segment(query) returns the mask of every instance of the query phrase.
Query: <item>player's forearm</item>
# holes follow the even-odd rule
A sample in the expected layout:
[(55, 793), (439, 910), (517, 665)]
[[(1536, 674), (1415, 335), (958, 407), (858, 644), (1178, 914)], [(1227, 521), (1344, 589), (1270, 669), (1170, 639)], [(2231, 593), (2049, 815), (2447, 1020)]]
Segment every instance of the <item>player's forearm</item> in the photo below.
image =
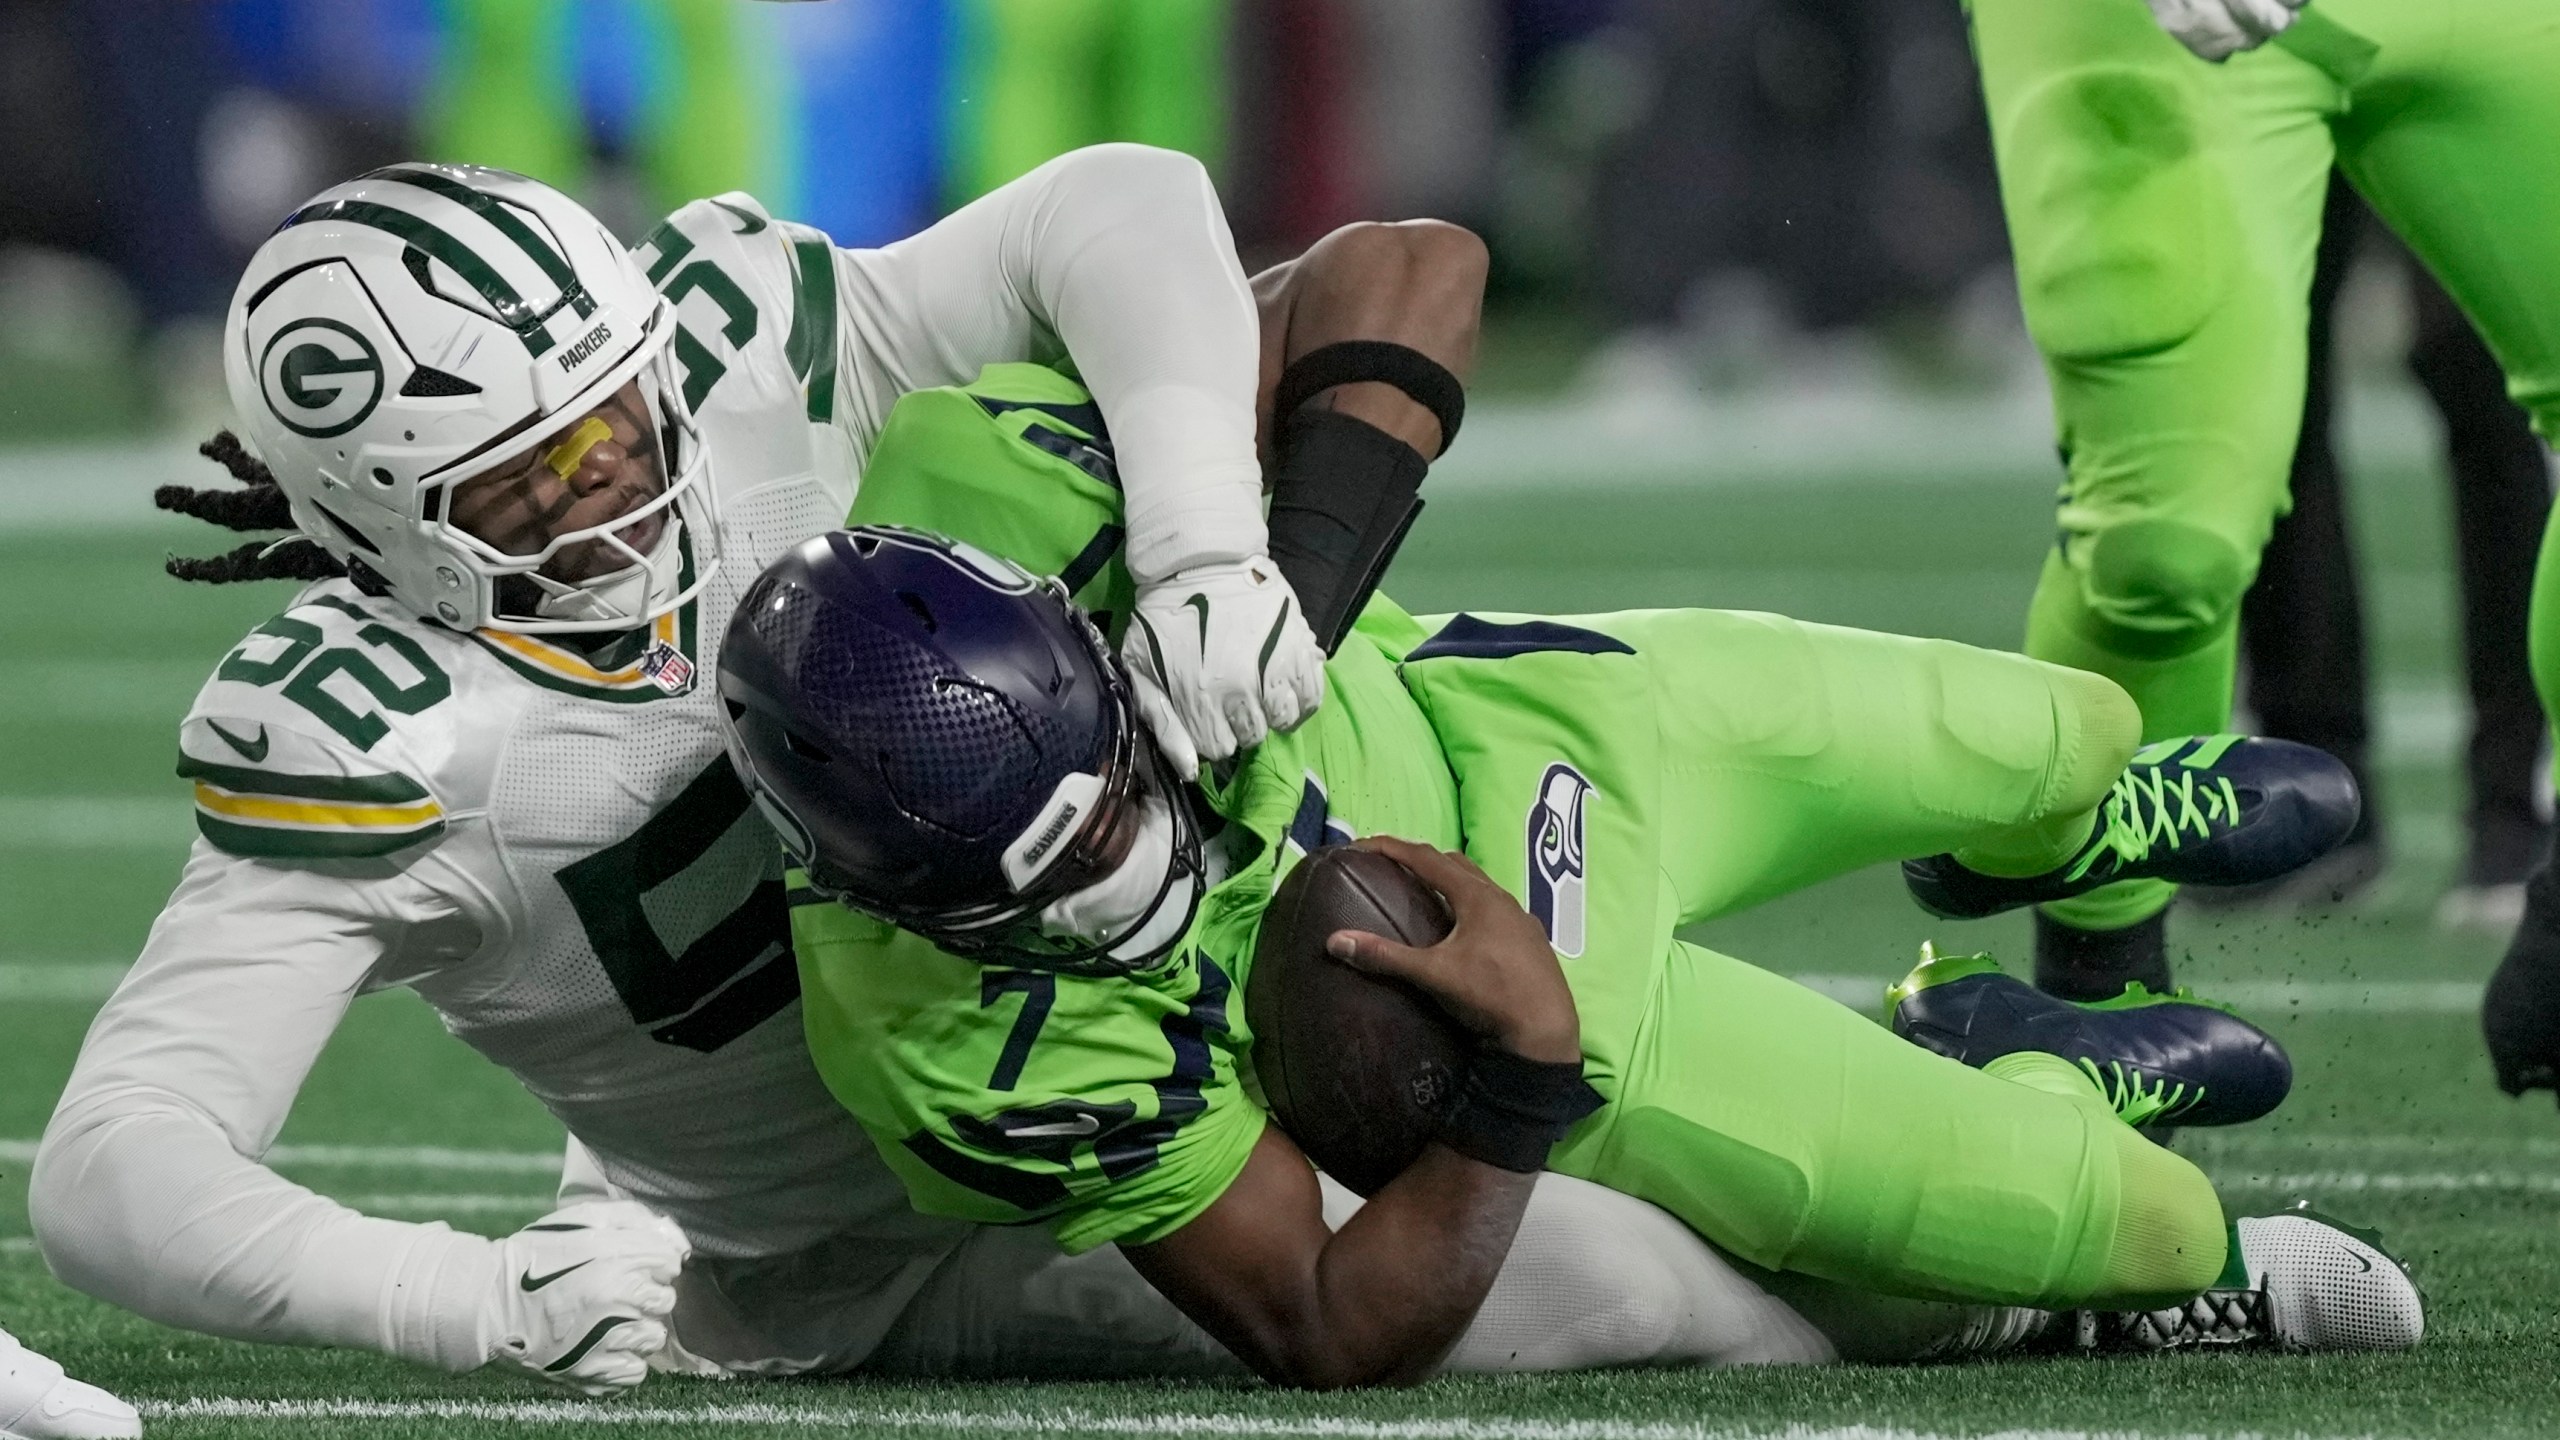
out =
[(29, 1216), (40, 1248), (55, 1274), (75, 1288), (164, 1324), (248, 1341), (358, 1347), (452, 1370), (473, 1368), (488, 1358), (473, 1284), (490, 1241), (446, 1229), (364, 1216), (313, 1193), (233, 1151), (221, 1131), (173, 1097), (129, 1092), (67, 1109), (49, 1126), (30, 1179)]
[(1270, 1378), (1315, 1388), (1414, 1383), (1429, 1377), (1465, 1330), (1497, 1277), (1530, 1198), (1537, 1176), (1497, 1168), (1435, 1144), (1334, 1233), (1316, 1260), (1311, 1309), (1264, 1362), (1247, 1359)]
[(1266, 550), (1254, 408), (1260, 361), (1259, 318), (1214, 189), (1199, 162), (1178, 153), (1133, 145), (1109, 145), (1078, 151), (1053, 163), (1015, 230), (1014, 262), (1110, 423), (1126, 500), (1127, 558), (1133, 577), (1151, 581), (1196, 565), (1241, 559)]

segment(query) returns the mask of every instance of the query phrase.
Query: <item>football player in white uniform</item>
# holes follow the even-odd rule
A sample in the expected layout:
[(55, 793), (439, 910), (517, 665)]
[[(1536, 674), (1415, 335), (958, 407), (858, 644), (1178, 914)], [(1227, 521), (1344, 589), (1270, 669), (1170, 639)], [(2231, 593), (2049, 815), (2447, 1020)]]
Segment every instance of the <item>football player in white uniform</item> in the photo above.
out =
[[(638, 1382), (652, 1363), (708, 1373), (1164, 1373), (1234, 1364), (1109, 1252), (1066, 1261), (1041, 1234), (922, 1218), (815, 1076), (803, 1046), (777, 847), (724, 760), (708, 676), (735, 597), (771, 557), (844, 516), (866, 451), (897, 395), (970, 380), (987, 362), (1071, 359), (1109, 421), (1140, 613), (1158, 640), (1140, 660), (1153, 730), (1187, 768), (1293, 724), (1320, 701), (1322, 631), (1342, 626), (1410, 517), (1424, 460), (1453, 434), (1482, 258), (1463, 231), (1376, 226), (1247, 285), (1204, 171), (1169, 152), (1114, 145), (1066, 155), (902, 244), (849, 252), (735, 194), (691, 204), (628, 252), (572, 201), (523, 177), (460, 167), (399, 165), (320, 194), (262, 246), (234, 297), (225, 343), (232, 402), (255, 448), (209, 446), (250, 488), (164, 492), (162, 503), (242, 528), (291, 526), (293, 538), (171, 568), (189, 577), (318, 579), (220, 662), (180, 733), (202, 836), (139, 961), (95, 1023), (37, 1157), (29, 1206), (45, 1257), (66, 1282), (165, 1323), (244, 1339), (361, 1347), (461, 1372), (496, 1361), (596, 1394)], [(404, 984), (431, 1002), (453, 1033), (520, 1079), (572, 1135), (559, 1212), (502, 1240), (360, 1215), (261, 1165), (310, 1064), (355, 995)], [(1840, 1344), (1642, 1203), (1551, 1176), (1457, 1368), (1832, 1357)], [(1444, 320), (1388, 343), (1323, 344), (1326, 314), (1356, 338), (1365, 317), (1348, 246)], [(1262, 514), (1256, 406), (1279, 393), (1273, 468), (1325, 471)]]

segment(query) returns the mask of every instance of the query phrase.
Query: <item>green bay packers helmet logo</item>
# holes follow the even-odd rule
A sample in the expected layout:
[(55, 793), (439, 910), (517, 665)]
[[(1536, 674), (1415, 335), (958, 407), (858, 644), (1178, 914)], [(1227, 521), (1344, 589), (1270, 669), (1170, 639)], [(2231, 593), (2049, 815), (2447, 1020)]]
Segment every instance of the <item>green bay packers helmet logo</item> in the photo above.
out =
[(305, 437), (326, 438), (346, 433), (364, 420), (378, 404), (384, 387), (383, 365), (373, 345), (352, 327), (334, 320), (313, 317), (290, 324), (270, 340), (260, 360), (261, 389), (268, 406), (286, 427)]

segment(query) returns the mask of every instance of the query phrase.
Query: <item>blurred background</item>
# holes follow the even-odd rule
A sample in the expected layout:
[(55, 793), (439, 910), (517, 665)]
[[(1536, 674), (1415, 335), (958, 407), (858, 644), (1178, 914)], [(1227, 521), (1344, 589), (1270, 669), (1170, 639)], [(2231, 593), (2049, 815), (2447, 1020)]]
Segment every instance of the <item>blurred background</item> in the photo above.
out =
[[(681, 201), (737, 187), (853, 246), (885, 243), (1073, 145), (1127, 138), (1188, 150), (1215, 173), (1249, 268), (1279, 260), (1346, 220), (1437, 215), (1479, 230), (1496, 260), (1474, 410), (1389, 585), (1410, 604), (1575, 611), (1646, 604), (1723, 604), (2012, 647), (2049, 527), (2056, 467), (2042, 369), (2021, 328), (1964, 24), (1955, 0), (1057, 0), (0, 0), (0, 601), (9, 607), (13, 683), (0, 705), (0, 950), (109, 980), (138, 941), (187, 843), (185, 796), (167, 778), (169, 730), (211, 662), (286, 597), (278, 585), (180, 591), (155, 562), (207, 539), (148, 508), (152, 485), (210, 474), (190, 448), (226, 420), (217, 353), (223, 303), (248, 251), (309, 193), (382, 162), (415, 157), (501, 164), (562, 184), (632, 239)], [(2470, 984), (2493, 960), (2505, 909), (2454, 904), (2489, 828), (2528, 860), (2542, 842), (2541, 718), (2521, 680), (2520, 590), (2456, 586), (2456, 555), (2520, 587), (2531, 543), (2479, 546), (2447, 475), (2505, 466), (2488, 533), (2530, 537), (2550, 496), (2544, 453), (2500, 405), (2412, 381), (2461, 329), (2346, 201), (2325, 280), (2334, 400), (2313, 418), (2328, 498), (2295, 573), (2362, 578), (2257, 607), (2295, 665), (2252, 693), (2267, 720), (2354, 756), (2386, 803), (2357, 867), (2278, 907), (2349, 900), (2378, 931), (2309, 952), (2340, 973), (2378, 940), (2422, 983)], [(1898, 970), (1910, 918), (1880, 881), (1871, 939), (1861, 907), (1809, 901), (1736, 948), (1811, 951), (1784, 968)], [(2514, 653), (2482, 645), (2465, 615), (2513, 613)], [(2252, 912), (2196, 922), (2214, 936), (2276, 921)], [(2235, 976), (2265, 971), (2233, 940)]]
[(738, 187), (854, 246), (887, 242), (1068, 147), (1105, 139), (1143, 140), (1195, 153), (1216, 172), (1249, 265), (1283, 257), (1348, 219), (1436, 215), (1473, 225), (1493, 243), (1503, 343), (1488, 384), (1533, 392), (1589, 387), (1650, 400), (1765, 381), (1773, 370), (1957, 388), (2003, 384), (2019, 366), (1996, 196), (1957, 8), (1857, 0), (852, 0), (780, 6), (721, 0), (0, 0), (0, 435), (116, 433), (211, 412), (209, 341), (239, 262), (294, 204), (328, 183), (395, 158), (469, 160), (520, 169), (580, 194), (631, 238), (683, 200)]

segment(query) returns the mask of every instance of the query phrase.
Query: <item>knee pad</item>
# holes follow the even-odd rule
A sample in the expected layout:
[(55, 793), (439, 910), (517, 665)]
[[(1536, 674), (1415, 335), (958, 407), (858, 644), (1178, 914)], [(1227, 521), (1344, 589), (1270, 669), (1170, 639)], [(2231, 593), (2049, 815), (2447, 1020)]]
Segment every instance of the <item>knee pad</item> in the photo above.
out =
[(2222, 535), (2174, 520), (2142, 519), (2110, 526), (2089, 537), (2079, 563), (2089, 639), (2111, 652), (2137, 659), (2167, 659), (2191, 653), (2211, 642), (2230, 621), (2250, 580), (2251, 560)]
[(2059, 74), (2023, 96), (2004, 131), (2004, 167), (2023, 309), (2028, 327), (2046, 356), (2061, 361), (2116, 358), (2162, 350), (2192, 335), (2204, 324), (2228, 283), (2237, 225), (2226, 183), (2201, 147), (2197, 93), (2168, 70), (2133, 66), (2090, 66)]
[(2120, 1211), (2095, 1301), (2108, 1309), (2164, 1300), (2176, 1303), (2216, 1283), (2225, 1263), (2229, 1230), (2223, 1210), (2207, 1178), (2191, 1163), (2118, 1125), (2108, 1132), (2120, 1156)]
[(2077, 739), (2051, 777), (2045, 808), (2047, 814), (2068, 815), (2097, 807), (2140, 745), (2143, 722), (2141, 710), (2128, 693), (2112, 679), (2091, 672), (2055, 666), (2048, 673), (2058, 710), (2064, 714)]

